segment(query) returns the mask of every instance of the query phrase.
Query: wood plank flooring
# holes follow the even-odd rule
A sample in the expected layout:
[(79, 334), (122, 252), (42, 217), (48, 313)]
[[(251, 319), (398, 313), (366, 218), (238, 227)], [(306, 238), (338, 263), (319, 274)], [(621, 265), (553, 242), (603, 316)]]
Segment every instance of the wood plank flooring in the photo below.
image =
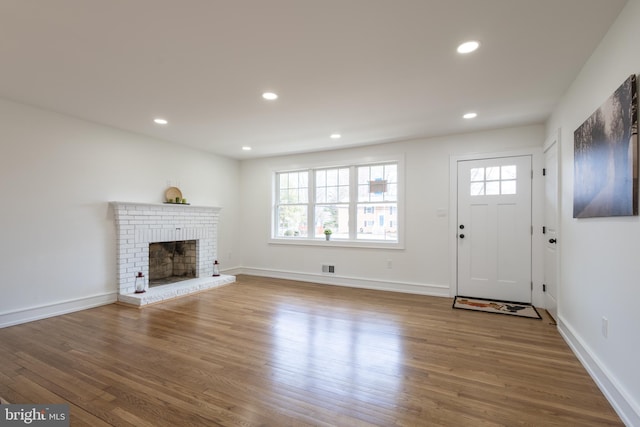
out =
[(452, 299), (355, 289), (238, 275), (237, 283), (139, 310), (114, 304), (0, 330), (0, 395), (12, 403), (70, 403), (72, 426), (470, 426), (619, 426), (623, 424), (545, 315), (544, 321), (451, 309)]

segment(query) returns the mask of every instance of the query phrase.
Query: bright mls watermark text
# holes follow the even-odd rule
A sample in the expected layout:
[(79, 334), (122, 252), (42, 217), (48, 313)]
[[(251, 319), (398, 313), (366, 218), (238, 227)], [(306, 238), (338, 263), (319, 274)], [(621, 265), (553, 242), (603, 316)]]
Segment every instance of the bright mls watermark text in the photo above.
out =
[(62, 427), (69, 427), (69, 404), (4, 404), (0, 406), (0, 427), (17, 426)]

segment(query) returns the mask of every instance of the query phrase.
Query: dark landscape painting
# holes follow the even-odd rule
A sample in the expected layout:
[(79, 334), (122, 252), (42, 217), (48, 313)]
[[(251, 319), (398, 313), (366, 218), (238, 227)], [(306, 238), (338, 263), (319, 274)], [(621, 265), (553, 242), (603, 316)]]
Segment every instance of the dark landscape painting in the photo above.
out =
[(611, 97), (574, 132), (574, 218), (579, 218), (638, 215), (638, 134), (636, 77), (632, 75), (615, 91)]

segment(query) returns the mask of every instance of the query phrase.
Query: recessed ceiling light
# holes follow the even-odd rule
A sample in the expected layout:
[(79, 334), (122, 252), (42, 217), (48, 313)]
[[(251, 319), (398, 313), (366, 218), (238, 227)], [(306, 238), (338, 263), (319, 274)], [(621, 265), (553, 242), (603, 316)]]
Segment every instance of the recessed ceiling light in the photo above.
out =
[(266, 92), (262, 94), (262, 97), (266, 100), (274, 100), (278, 99), (278, 95), (276, 93), (270, 92)]
[(339, 139), (341, 138), (341, 134), (338, 133), (334, 133), (330, 135), (330, 138), (333, 139)]
[(477, 117), (477, 113), (473, 112), (470, 112), (463, 115), (464, 120), (465, 119), (472, 119)]
[(457, 51), (458, 53), (465, 54), (470, 53), (476, 50), (479, 46), (479, 42), (475, 41), (468, 41), (464, 43), (463, 43), (458, 46)]
[(251, 147), (247, 146), (243, 146), (242, 149), (244, 151), (251, 151), (252, 149)]
[(155, 118), (153, 121), (157, 124), (164, 125), (168, 124), (168, 121), (165, 119), (159, 118)]

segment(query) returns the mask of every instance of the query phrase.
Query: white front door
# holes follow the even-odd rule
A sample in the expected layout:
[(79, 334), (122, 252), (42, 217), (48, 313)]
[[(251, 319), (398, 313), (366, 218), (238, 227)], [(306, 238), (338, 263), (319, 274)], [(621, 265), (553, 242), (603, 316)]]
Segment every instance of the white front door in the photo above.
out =
[(458, 284), (457, 294), (461, 296), (483, 298), (514, 302), (531, 303), (531, 156), (526, 156), (463, 161), (458, 162), (458, 266)]
[(544, 291), (545, 307), (552, 317), (557, 320), (557, 241), (558, 237), (557, 222), (558, 196), (558, 145), (557, 140), (552, 142), (545, 151), (545, 189), (544, 256)]

